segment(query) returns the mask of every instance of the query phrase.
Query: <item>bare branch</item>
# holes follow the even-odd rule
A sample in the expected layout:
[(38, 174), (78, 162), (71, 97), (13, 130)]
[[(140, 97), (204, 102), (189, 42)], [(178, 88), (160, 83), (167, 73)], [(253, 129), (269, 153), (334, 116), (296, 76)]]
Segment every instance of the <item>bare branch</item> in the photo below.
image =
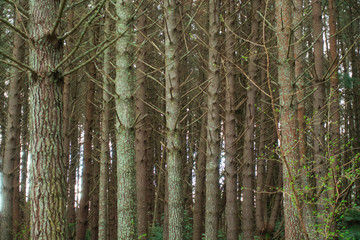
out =
[[(26, 69), (33, 73), (36, 73), (34, 69), (27, 65), (15, 59), (9, 55), (7, 54), (2, 51), (0, 51), (0, 55), (2, 55), (6, 58), (10, 60), (15, 63), (21, 67)], [(14, 64), (10, 64), (8, 63), (9, 65), (14, 66)]]
[(0, 17), (0, 22), (4, 22), (3, 23), (11, 28), (23, 37), (23, 38), (28, 39), (29, 39), (29, 36), (20, 29), (15, 26), (5, 19)]
[(57, 18), (50, 34), (51, 36), (54, 35), (57, 28), (61, 20), (63, 12), (64, 12), (64, 9), (66, 4), (66, 0), (61, 0), (59, 8), (59, 12)]

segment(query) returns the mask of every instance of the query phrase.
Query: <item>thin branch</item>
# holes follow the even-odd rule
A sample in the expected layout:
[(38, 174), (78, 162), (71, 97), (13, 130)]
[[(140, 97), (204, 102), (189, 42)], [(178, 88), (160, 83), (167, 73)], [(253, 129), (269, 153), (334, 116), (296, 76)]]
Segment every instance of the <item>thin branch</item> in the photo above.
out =
[(24, 9), (16, 4), (14, 1), (10, 0), (3, 0), (6, 2), (11, 5), (15, 8), (19, 10), (24, 16), (29, 17), (29, 13)]
[(98, 52), (86, 61), (83, 63), (79, 65), (75, 68), (69, 71), (64, 73), (63, 76), (64, 77), (76, 71), (86, 65), (92, 61), (98, 56), (107, 48), (118, 40), (122, 35), (119, 36), (108, 43), (99, 50), (99, 52)]
[(22, 36), (23, 38), (28, 39), (29, 39), (29, 36), (20, 29), (15, 26), (5, 19), (0, 17), (0, 22), (4, 22), (3, 23), (11, 28)]
[[(0, 55), (2, 55), (6, 58), (12, 61), (18, 65), (30, 71), (31, 72), (36, 74), (35, 70), (29, 66), (15, 59), (9, 55), (1, 51), (0, 50)], [(9, 65), (11, 65), (10, 63)]]
[(104, 4), (106, 0), (103, 0), (97, 5), (87, 14), (73, 27), (75, 28), (73, 28), (67, 32), (62, 36), (58, 39), (63, 39), (69, 36), (70, 35), (80, 27), (85, 20), (99, 8), (101, 8)]
[(57, 18), (50, 34), (50, 36), (53, 36), (54, 35), (57, 28), (61, 20), (63, 12), (64, 12), (64, 9), (66, 4), (66, 0), (61, 0), (59, 8), (59, 12)]

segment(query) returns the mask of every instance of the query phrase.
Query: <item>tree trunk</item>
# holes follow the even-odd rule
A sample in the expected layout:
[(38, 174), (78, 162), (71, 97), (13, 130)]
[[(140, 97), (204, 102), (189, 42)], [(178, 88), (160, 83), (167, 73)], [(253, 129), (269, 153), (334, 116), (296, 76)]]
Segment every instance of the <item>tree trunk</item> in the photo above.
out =
[(206, 126), (207, 120), (206, 116), (202, 116), (201, 127), (199, 145), (198, 150), (198, 159), (196, 163), (196, 169), (195, 174), (196, 174), (195, 197), (195, 201), (193, 219), (193, 240), (201, 240), (204, 232), (204, 216), (205, 194), (205, 177), (206, 155), (206, 138), (207, 130)]
[(209, 43), (208, 66), (208, 78), (209, 84), (207, 92), (208, 95), (207, 104), (208, 111), (207, 116), (207, 148), (206, 153), (207, 157), (206, 166), (206, 201), (205, 224), (205, 240), (215, 240), (218, 238), (219, 200), (220, 200), (219, 193), (219, 169), (220, 147), (220, 126), (219, 101), (220, 81), (219, 72), (220, 58), (218, 50), (220, 20), (219, 17), (219, 0), (209, 0)]
[[(110, 117), (111, 103), (110, 105), (111, 97), (111, 80), (110, 74), (111, 70), (110, 59), (110, 53), (111, 49), (107, 48), (104, 52), (103, 67), (103, 84), (102, 109), (101, 116), (102, 114), (101, 127), (101, 141), (100, 164), (99, 189), (99, 219), (98, 224), (99, 228), (98, 233), (98, 240), (107, 240), (108, 216), (108, 183), (109, 179), (108, 177), (109, 173), (110, 159), (109, 139), (110, 127)], [(110, 32), (110, 17), (107, 13), (105, 16), (105, 24), (104, 29), (105, 39), (109, 38)], [(106, 4), (106, 11), (110, 11), (108, 1)]]
[(318, 197), (317, 208), (319, 231), (318, 240), (325, 238), (321, 233), (325, 233), (324, 211), (325, 209), (326, 191), (322, 190), (326, 183), (326, 179), (327, 169), (324, 151), (325, 147), (324, 142), (324, 112), (325, 93), (324, 82), (324, 67), (323, 44), (322, 19), (321, 8), (321, 0), (312, 0), (313, 33), (315, 42), (314, 47), (314, 61), (315, 65), (314, 86), (315, 90), (314, 95), (313, 109), (314, 113), (314, 154), (316, 181), (316, 193)]
[(182, 172), (181, 157), (180, 153), (181, 147), (180, 114), (180, 89), (179, 66), (179, 38), (180, 34), (179, 27), (179, 7), (175, 0), (167, 0), (164, 2), (165, 34), (165, 76), (166, 94), (165, 92), (166, 110), (165, 116), (166, 120), (166, 143), (167, 157), (168, 191), (169, 232), (169, 239), (174, 240), (178, 239), (179, 240), (183, 239), (182, 230), (183, 226), (183, 216), (184, 212), (183, 207), (182, 184)]
[(260, 8), (260, 0), (253, 0), (252, 5), (251, 40), (250, 46), (249, 69), (249, 76), (251, 80), (248, 84), (245, 121), (244, 145), (242, 179), (243, 198), (242, 207), (242, 230), (244, 239), (254, 239), (254, 195), (253, 191), (254, 187), (253, 185), (254, 177), (254, 160), (255, 162), (254, 153), (254, 134), (255, 126), (254, 128), (256, 111), (255, 107), (256, 91), (255, 85), (252, 81), (256, 81), (259, 72), (257, 66), (259, 49), (256, 45), (259, 40), (259, 26), (260, 16), (257, 12)]
[(236, 124), (235, 109), (235, 69), (234, 65), (235, 61), (235, 38), (234, 34), (235, 28), (235, 22), (237, 14), (235, 14), (235, 1), (231, 0), (228, 0), (226, 10), (226, 25), (228, 29), (226, 31), (226, 41), (225, 45), (226, 49), (225, 80), (226, 80), (225, 89), (225, 133), (225, 169), (226, 191), (226, 204), (225, 208), (226, 226), (226, 235), (228, 240), (238, 240), (238, 216), (237, 193), (237, 162), (236, 158), (237, 152)]
[(330, 235), (336, 234), (336, 207), (336, 203), (338, 188), (337, 184), (339, 176), (341, 172), (339, 168), (340, 152), (340, 117), (339, 96), (338, 81), (339, 83), (338, 74), (338, 58), (336, 42), (336, 15), (335, 0), (329, 0), (329, 7), (330, 49), (330, 61), (331, 65), (330, 72), (331, 76), (330, 77), (330, 136), (329, 153), (331, 174), (329, 181), (329, 196), (330, 200), (335, 202), (332, 205), (331, 210), (332, 214), (330, 222)]
[(50, 1), (34, 0), (30, 2), (31, 30), (30, 34), (32, 41), (30, 52), (30, 65), (35, 71), (31, 73), (30, 86), (30, 149), (31, 153), (30, 186), (31, 217), (30, 221), (31, 239), (67, 239), (66, 228), (67, 224), (66, 213), (66, 172), (63, 155), (62, 118), (62, 94), (63, 80), (60, 72), (53, 70), (60, 61), (61, 58), (62, 42), (57, 40), (57, 31), (53, 31), (59, 9), (59, 1)]
[(278, 81), (279, 85), (280, 111), (280, 116), (279, 123), (281, 127), (281, 133), (279, 133), (280, 148), (283, 165), (284, 203), (285, 235), (285, 239), (308, 239), (306, 232), (304, 232), (303, 223), (301, 220), (300, 208), (298, 204), (298, 198), (297, 191), (299, 186), (296, 178), (298, 162), (298, 155), (293, 143), (297, 141), (296, 130), (296, 110), (294, 106), (295, 89), (294, 88), (294, 79), (291, 67), (291, 57), (289, 55), (291, 32), (291, 25), (292, 21), (291, 14), (291, 3), (286, 0), (276, 0), (276, 28), (278, 55)]
[(147, 99), (147, 78), (146, 74), (147, 70), (146, 61), (146, 41), (147, 34), (146, 27), (147, 23), (145, 14), (146, 12), (147, 3), (143, 2), (140, 8), (139, 15), (140, 15), (137, 21), (137, 27), (139, 30), (137, 34), (137, 45), (138, 45), (136, 69), (136, 76), (137, 86), (135, 103), (136, 107), (136, 116), (138, 116), (138, 120), (136, 124), (135, 141), (136, 174), (137, 189), (136, 187), (137, 195), (137, 219), (138, 235), (143, 236), (142, 239), (146, 240), (147, 238), (149, 220), (148, 207), (149, 200), (148, 197), (148, 190), (150, 183), (148, 174), (149, 174), (148, 166), (150, 159), (149, 150), (150, 152), (150, 127), (148, 123), (148, 111), (146, 103)]
[[(22, 83), (20, 82), (24, 80), (24, 74), (17, 67), (11, 67), (11, 77), (8, 95), (8, 103), (7, 120), (3, 163), (2, 180), (3, 185), (2, 218), (1, 225), (2, 239), (13, 239), (18, 231), (19, 230), (20, 216), (19, 182), (20, 162), (20, 130), (21, 108), (21, 98), (20, 96)], [(23, 62), (25, 61), (24, 57), (25, 51), (24, 45), (25, 43), (23, 38), (19, 34), (14, 34), (12, 57), (18, 61)], [(21, 28), (24, 23), (20, 12), (15, 10), (15, 26)], [(24, 0), (18, 2), (19, 6), (24, 6), (25, 2)]]
[(85, 239), (87, 228), (89, 224), (89, 207), (90, 195), (91, 175), (92, 147), (93, 138), (94, 106), (93, 107), (95, 88), (95, 83), (91, 77), (96, 78), (96, 71), (94, 63), (92, 63), (88, 66), (89, 68), (89, 73), (90, 77), (88, 79), (86, 98), (86, 106), (84, 130), (84, 152), (83, 165), (81, 193), (80, 205), (79, 205), (77, 225), (76, 226), (76, 239), (79, 240)]
[(135, 76), (133, 67), (134, 57), (134, 51), (133, 49), (134, 41), (133, 18), (134, 10), (133, 2), (121, 0), (117, 0), (116, 9), (117, 15), (120, 17), (116, 23), (117, 33), (122, 36), (117, 42), (116, 46), (117, 50), (116, 73), (116, 78), (115, 85), (117, 98), (115, 99), (116, 107), (116, 118), (117, 162), (117, 176), (118, 190), (117, 194), (118, 220), (118, 239), (128, 240), (137, 238), (136, 229), (136, 186), (134, 146), (135, 134), (135, 117), (134, 94)]

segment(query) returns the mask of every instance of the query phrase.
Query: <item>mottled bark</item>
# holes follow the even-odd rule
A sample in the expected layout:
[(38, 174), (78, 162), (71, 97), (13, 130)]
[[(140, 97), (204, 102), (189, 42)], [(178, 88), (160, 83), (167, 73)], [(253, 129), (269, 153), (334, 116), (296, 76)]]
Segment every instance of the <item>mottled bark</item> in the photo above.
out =
[(166, 123), (166, 158), (168, 182), (168, 191), (169, 239), (173, 240), (177, 239), (179, 240), (183, 239), (183, 207), (182, 182), (181, 154), (180, 156), (181, 144), (180, 117), (180, 88), (179, 65), (179, 40), (180, 33), (178, 23), (179, 25), (179, 6), (175, 0), (167, 0), (164, 2), (165, 34), (165, 91), (166, 111), (165, 115)]
[[(24, 74), (17, 67), (12, 67), (8, 95), (8, 106), (6, 131), (2, 175), (2, 185), (3, 183), (2, 193), (3, 197), (2, 202), (2, 212), (1, 231), (2, 239), (13, 239), (18, 231), (20, 222), (20, 197), (19, 193), (20, 153), (20, 130), (21, 108), (21, 91), (22, 81), (24, 81)], [(26, 60), (24, 58), (25, 50), (24, 46), (25, 42), (24, 40), (19, 34), (14, 34), (12, 57), (18, 61), (23, 62)], [(15, 26), (21, 28), (24, 23), (23, 18), (19, 12), (15, 10)], [(18, 1), (19, 6), (24, 6), (25, 0)]]
[(239, 229), (237, 197), (237, 162), (236, 158), (237, 152), (236, 124), (235, 109), (235, 65), (234, 67), (235, 59), (235, 35), (234, 37), (236, 15), (235, 12), (236, 3), (232, 0), (228, 0), (226, 3), (226, 37), (225, 50), (226, 54), (225, 71), (225, 116), (225, 169), (226, 191), (226, 204), (225, 208), (226, 226), (226, 235), (228, 240), (238, 240)]
[(60, 62), (62, 50), (62, 42), (57, 40), (57, 31), (53, 31), (54, 24), (56, 21), (59, 8), (59, 1), (54, 1), (30, 0), (30, 35), (32, 44), (30, 44), (30, 57), (29, 64), (35, 71), (31, 73), (30, 82), (30, 149), (31, 153), (30, 176), (30, 202), (31, 216), (30, 221), (31, 239), (67, 239), (66, 232), (67, 221), (66, 216), (66, 172), (63, 154), (62, 120), (62, 95), (63, 79), (59, 70), (54, 70), (56, 65)]
[(219, 202), (220, 198), (219, 193), (219, 169), (220, 147), (220, 125), (219, 102), (220, 80), (219, 72), (220, 58), (218, 50), (219, 46), (219, 26), (220, 22), (219, 15), (219, 0), (209, 0), (209, 42), (208, 65), (208, 77), (209, 85), (207, 91), (208, 96), (207, 103), (208, 112), (207, 115), (207, 145), (206, 154), (207, 158), (206, 163), (206, 200), (205, 223), (205, 240), (215, 240), (218, 236)]
[(117, 41), (116, 48), (117, 52), (115, 90), (117, 96), (115, 100), (116, 108), (116, 118), (117, 162), (117, 177), (118, 189), (117, 193), (118, 221), (118, 239), (128, 240), (137, 238), (136, 228), (136, 186), (134, 146), (135, 138), (135, 118), (134, 93), (135, 77), (133, 64), (134, 62), (134, 52), (133, 48), (134, 42), (133, 18), (134, 10), (133, 2), (122, 0), (117, 0), (116, 7), (116, 12), (119, 18), (116, 24), (116, 33), (123, 36)]

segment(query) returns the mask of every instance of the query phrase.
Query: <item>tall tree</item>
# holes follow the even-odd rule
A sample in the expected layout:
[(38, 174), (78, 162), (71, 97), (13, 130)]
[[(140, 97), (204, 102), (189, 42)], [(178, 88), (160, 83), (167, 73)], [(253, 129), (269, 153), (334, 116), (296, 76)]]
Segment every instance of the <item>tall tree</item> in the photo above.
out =
[[(107, 240), (108, 216), (108, 190), (110, 153), (109, 145), (110, 121), (110, 113), (111, 107), (110, 103), (111, 99), (111, 80), (110, 71), (111, 73), (110, 53), (111, 49), (107, 48), (104, 52), (103, 69), (103, 84), (102, 109), (101, 116), (101, 141), (100, 164), (99, 189), (99, 220), (98, 224), (99, 228), (98, 239), (101, 240)], [(105, 27), (104, 25), (105, 40), (109, 37), (110, 33), (110, 17), (107, 12), (105, 15)], [(107, 2), (105, 6), (105, 10), (109, 12), (109, 2)]]
[(235, 36), (234, 36), (236, 16), (235, 7), (235, 1), (231, 0), (228, 0), (226, 10), (226, 41), (225, 45), (226, 49), (225, 80), (226, 80), (225, 87), (225, 97), (226, 101), (225, 108), (225, 159), (226, 197), (225, 215), (226, 217), (226, 227), (227, 231), (226, 235), (229, 240), (238, 240), (238, 214), (237, 191), (237, 163), (236, 159), (237, 151), (236, 125), (235, 106), (235, 69), (234, 65), (235, 59)]
[(219, 193), (219, 168), (220, 146), (220, 113), (219, 105), (220, 79), (219, 73), (220, 57), (218, 49), (219, 47), (219, 29), (220, 25), (219, 12), (219, 0), (209, 0), (209, 42), (208, 65), (208, 76), (207, 78), (209, 83), (207, 93), (208, 94), (207, 105), (208, 110), (207, 115), (207, 128), (206, 171), (206, 199), (205, 222), (205, 239), (210, 240), (215, 240), (218, 236), (219, 202), (220, 198)]
[(260, 5), (260, 0), (254, 0), (252, 3), (251, 40), (250, 45), (250, 52), (248, 69), (250, 78), (246, 94), (247, 96), (246, 104), (245, 123), (244, 144), (243, 159), (242, 182), (243, 193), (242, 212), (242, 229), (245, 239), (254, 239), (254, 195), (253, 191), (254, 171), (254, 148), (255, 114), (256, 89), (255, 82), (259, 74), (259, 70), (257, 66), (259, 48), (257, 47), (260, 37), (259, 30), (260, 16), (258, 12)]
[(284, 202), (285, 236), (286, 239), (309, 239), (302, 224), (300, 209), (298, 202), (297, 188), (298, 186), (296, 177), (298, 162), (298, 155), (293, 143), (297, 141), (296, 128), (296, 109), (292, 103), (292, 99), (295, 98), (295, 90), (293, 70), (290, 63), (292, 59), (290, 51), (291, 35), (292, 13), (291, 3), (286, 0), (278, 0), (275, 2), (276, 10), (276, 28), (278, 55), (278, 76), (280, 107), (280, 116), (279, 123), (281, 127), (281, 132), (279, 136), (281, 155), (283, 166)]
[(138, 120), (136, 124), (135, 141), (136, 174), (137, 207), (138, 233), (139, 236), (143, 236), (144, 240), (148, 239), (147, 238), (149, 218), (148, 209), (148, 204), (149, 200), (147, 195), (148, 185), (150, 185), (148, 178), (149, 171), (148, 169), (150, 158), (150, 127), (148, 123), (148, 108), (146, 104), (147, 98), (147, 78), (146, 74), (147, 70), (146, 61), (146, 40), (147, 34), (146, 23), (147, 25), (146, 16), (146, 9), (148, 6), (147, 2), (142, 2), (139, 10), (139, 16), (137, 20), (137, 29), (139, 29), (137, 35), (137, 44), (138, 46), (136, 68), (136, 84), (137, 86), (135, 103), (136, 107), (136, 116), (138, 116)]
[(166, 121), (166, 138), (167, 162), (168, 192), (169, 235), (170, 240), (183, 239), (183, 235), (182, 230), (183, 226), (183, 214), (182, 177), (182, 170), (180, 150), (181, 150), (180, 111), (180, 88), (179, 65), (179, 40), (180, 32), (179, 28), (180, 23), (179, 14), (179, 6), (176, 0), (164, 0), (165, 34), (165, 79), (166, 91), (165, 95), (166, 107), (166, 111), (165, 115)]
[(93, 79), (96, 79), (96, 68), (94, 63), (91, 63), (88, 67), (89, 75), (86, 93), (86, 99), (84, 131), (84, 144), (83, 149), (84, 152), (82, 174), (81, 196), (78, 214), (78, 218), (76, 228), (76, 239), (78, 240), (85, 239), (86, 233), (87, 228), (89, 223), (89, 204), (90, 196), (91, 174), (91, 166), (93, 150), (92, 146), (93, 142), (93, 136), (94, 114), (94, 102), (95, 84)]
[[(9, 91), (8, 92), (8, 103), (7, 120), (6, 135), (3, 164), (3, 178), (2, 182), (3, 186), (3, 202), (1, 228), (2, 235), (2, 239), (12, 239), (18, 231), (17, 227), (20, 221), (19, 188), (19, 182), (20, 146), (20, 130), (21, 108), (21, 91), (22, 81), (24, 81), (24, 75), (21, 70), (16, 67), (12, 67), (11, 70)], [(25, 50), (24, 46), (25, 42), (21, 35), (14, 33), (13, 50), (12, 57), (19, 62), (24, 62)], [(15, 26), (21, 28), (23, 27), (23, 16), (15, 8)], [(19, 6), (24, 6), (25, 2), (24, 0), (18, 2)]]
[(31, 157), (30, 172), (30, 191), (31, 217), (30, 221), (31, 239), (67, 239), (66, 228), (66, 172), (63, 155), (62, 116), (62, 93), (63, 81), (60, 70), (57, 68), (62, 56), (62, 41), (58, 39), (58, 24), (61, 17), (60, 1), (54, 1), (32, 0), (30, 3), (30, 9), (29, 13), (30, 17), (30, 36), (31, 40), (30, 49), (30, 67), (32, 68), (30, 78), (30, 144)]
[(133, 48), (134, 42), (134, 26), (133, 28), (134, 2), (122, 0), (117, 0), (116, 5), (116, 12), (119, 17), (116, 23), (116, 30), (117, 34), (122, 36), (116, 43), (117, 56), (116, 67), (115, 92), (117, 96), (115, 100), (116, 108), (116, 119), (117, 175), (117, 182), (118, 187), (117, 192), (118, 222), (118, 239), (128, 240), (137, 238), (136, 233), (136, 190), (134, 146), (135, 138), (135, 115), (134, 96), (135, 74), (133, 65), (134, 61), (134, 52)]

